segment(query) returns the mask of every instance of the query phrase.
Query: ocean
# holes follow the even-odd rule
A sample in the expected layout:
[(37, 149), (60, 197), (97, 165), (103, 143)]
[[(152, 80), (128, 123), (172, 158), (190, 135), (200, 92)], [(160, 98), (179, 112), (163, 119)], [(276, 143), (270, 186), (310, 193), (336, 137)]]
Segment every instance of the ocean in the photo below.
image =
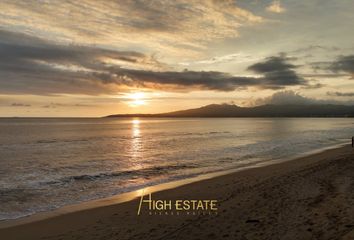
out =
[(318, 150), (344, 143), (350, 143), (354, 130), (354, 119), (346, 118), (335, 119), (327, 118), (167, 118), (159, 119), (145, 118), (137, 119), (91, 118), (59, 118), (48, 119), (2, 118), (0, 124), (0, 220), (16, 218), (84, 201), (106, 197), (165, 182), (194, 177), (199, 175), (250, 166), (271, 161), (275, 162), (297, 157)]

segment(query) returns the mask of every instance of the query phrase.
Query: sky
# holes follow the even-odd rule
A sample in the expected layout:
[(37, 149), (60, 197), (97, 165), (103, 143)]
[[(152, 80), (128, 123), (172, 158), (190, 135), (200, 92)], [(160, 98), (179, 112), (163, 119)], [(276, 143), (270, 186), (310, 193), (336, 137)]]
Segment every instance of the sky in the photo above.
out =
[(119, 113), (155, 113), (194, 108), (214, 103), (230, 103), (242, 106), (252, 106), (266, 104), (311, 104), (315, 103), (354, 104), (354, 35), (353, 31), (354, 13), (354, 0), (177, 0), (173, 1), (157, 0), (150, 1), (140, 0), (84, 0), (80, 1), (68, 0), (0, 0), (0, 117), (97, 117)]

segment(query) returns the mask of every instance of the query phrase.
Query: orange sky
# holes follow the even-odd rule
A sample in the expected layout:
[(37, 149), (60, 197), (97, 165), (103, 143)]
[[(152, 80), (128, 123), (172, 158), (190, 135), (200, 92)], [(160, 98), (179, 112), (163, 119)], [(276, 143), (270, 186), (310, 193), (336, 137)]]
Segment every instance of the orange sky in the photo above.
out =
[(354, 35), (351, 30), (354, 19), (354, 2), (349, 0), (337, 1), (309, 0), (305, 1), (242, 0), (236, 1), (229, 0), (127, 1), (103, 1), (85, 0), (77, 2), (67, 1), (6, 1), (0, 1), (0, 91), (0, 117), (19, 116), (61, 116), (102, 116), (117, 113), (158, 113), (196, 107), (213, 103), (233, 103), (243, 106), (248, 106), (271, 103), (278, 104), (291, 102), (304, 104), (316, 102), (352, 104), (354, 95), (354, 82)]

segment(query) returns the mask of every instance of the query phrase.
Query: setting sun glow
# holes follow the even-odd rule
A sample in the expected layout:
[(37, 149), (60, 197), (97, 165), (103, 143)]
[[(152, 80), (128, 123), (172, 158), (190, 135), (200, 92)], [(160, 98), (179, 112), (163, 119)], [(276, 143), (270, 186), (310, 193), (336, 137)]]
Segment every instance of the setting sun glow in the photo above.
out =
[(129, 105), (134, 107), (144, 105), (146, 104), (146, 97), (144, 93), (142, 92), (137, 92), (129, 94), (128, 93), (127, 97), (130, 101), (129, 100)]

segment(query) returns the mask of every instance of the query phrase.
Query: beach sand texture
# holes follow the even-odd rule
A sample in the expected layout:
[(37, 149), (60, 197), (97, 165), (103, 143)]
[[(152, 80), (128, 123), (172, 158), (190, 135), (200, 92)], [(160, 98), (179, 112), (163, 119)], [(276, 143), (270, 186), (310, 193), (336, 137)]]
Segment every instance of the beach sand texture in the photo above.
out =
[(150, 216), (146, 211), (137, 217), (137, 210), (140, 200), (139, 196), (128, 202), (95, 207), (90, 209), (71, 212), (63, 212), (57, 216), (36, 221), (34, 217), (27, 218), (25, 225), (21, 220), (0, 223), (0, 235), (3, 240), (40, 239), (52, 240), (81, 239), (89, 240), (94, 239), (108, 240), (113, 239), (121, 240), (128, 239), (268, 239), (354, 239), (354, 151), (349, 145), (293, 160), (262, 167), (250, 169), (192, 183), (175, 188), (153, 193), (155, 199), (217, 199), (219, 203), (217, 215), (156, 215)]

